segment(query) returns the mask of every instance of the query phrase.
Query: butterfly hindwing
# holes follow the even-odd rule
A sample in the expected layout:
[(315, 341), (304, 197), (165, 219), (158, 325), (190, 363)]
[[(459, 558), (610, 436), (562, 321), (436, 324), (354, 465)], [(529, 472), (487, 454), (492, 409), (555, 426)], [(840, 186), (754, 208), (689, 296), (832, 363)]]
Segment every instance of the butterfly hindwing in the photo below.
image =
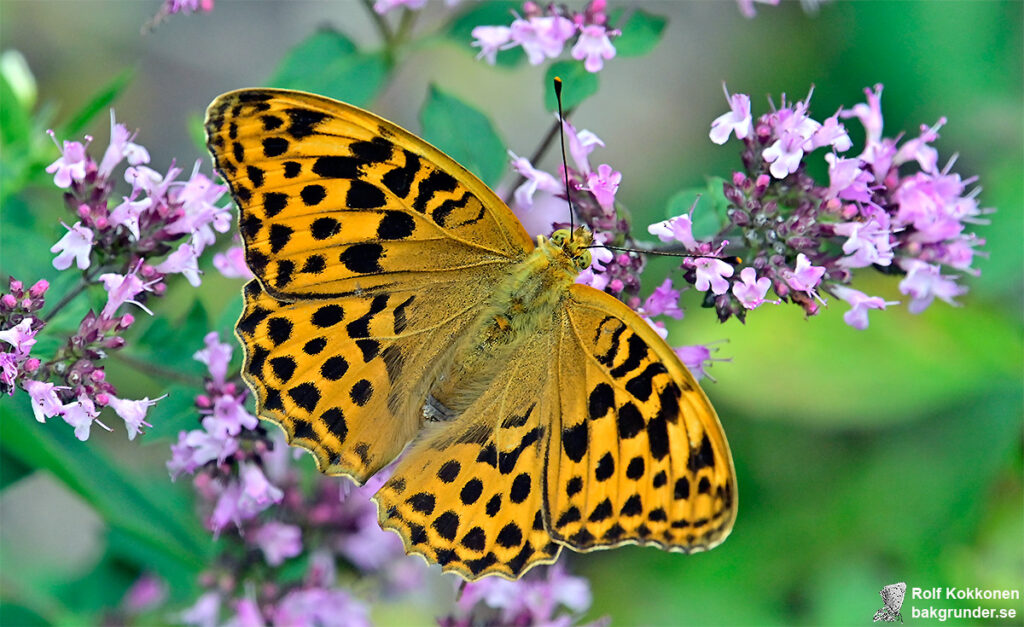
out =
[(240, 209), (239, 222), (248, 264), (269, 292), (290, 298), (348, 294), (403, 286), (439, 274), (471, 284), (479, 268), (519, 259), (534, 246), (525, 230), (489, 188), (443, 153), (407, 131), (362, 109), (314, 95), (291, 91), (262, 89), (231, 92), (218, 97), (208, 108), (206, 123), (208, 146)]
[(561, 409), (554, 421), (547, 473), (547, 489), (552, 537), (576, 550), (605, 548), (627, 543), (647, 544), (684, 552), (708, 549), (723, 541), (731, 529), (737, 509), (732, 459), (720, 423), (706, 396), (669, 347), (646, 322), (617, 299), (586, 286), (574, 285), (567, 300), (556, 364)]
[(405, 542), (407, 551), (417, 553), (470, 580), (492, 574), (514, 579), (534, 565), (553, 562), (561, 549), (546, 531), (544, 509), (544, 462), (552, 413), (558, 410), (548, 389), (549, 336), (542, 335), (513, 357), (472, 406), (450, 423), (438, 423), (402, 458), (390, 479), (376, 495), (382, 527), (396, 530)]

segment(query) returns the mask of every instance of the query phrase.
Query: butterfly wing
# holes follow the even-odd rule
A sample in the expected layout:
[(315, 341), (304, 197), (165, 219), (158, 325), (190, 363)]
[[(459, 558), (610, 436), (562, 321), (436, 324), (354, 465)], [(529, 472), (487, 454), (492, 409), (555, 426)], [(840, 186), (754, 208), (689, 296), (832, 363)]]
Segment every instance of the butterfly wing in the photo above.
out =
[(227, 93), (215, 99), (208, 109), (205, 127), (216, 167), (229, 184), (239, 210), (239, 225), (245, 245), (247, 263), (268, 292), (280, 298), (322, 297), (383, 290), (413, 282), (429, 281), (436, 273), (468, 285), (475, 283), (481, 267), (519, 260), (534, 244), (514, 215), (489, 188), (445, 154), (409, 132), (362, 109), (319, 96), (287, 90), (251, 89)]
[(376, 495), (381, 526), (396, 531), (404, 541), (407, 552), (416, 553), (470, 580), (493, 574), (514, 580), (533, 565), (554, 562), (561, 547), (553, 541), (545, 526), (544, 501), (544, 462), (552, 416), (558, 413), (557, 396), (551, 393), (549, 365), (554, 347), (553, 333), (539, 333), (504, 366), (475, 402), (450, 423), (439, 423), (405, 454), (390, 479)]
[(646, 321), (612, 296), (579, 284), (571, 286), (556, 352), (560, 410), (554, 415), (546, 474), (549, 531), (555, 540), (579, 551), (612, 547), (627, 543), (655, 545), (668, 550), (688, 552), (709, 549), (722, 542), (731, 530), (737, 509), (735, 474), (728, 444), (714, 409), (697, 383), (671, 350)]
[(420, 429), (422, 400), (427, 393), (416, 385), (425, 380), (498, 279), (534, 245), (512, 213), (482, 182), (434, 147), (397, 126), (360, 109), (322, 97), (293, 91), (254, 89), (220, 95), (208, 108), (206, 123), (209, 148), (236, 201), (247, 261), (257, 279), (245, 289), (245, 311), (236, 328), (246, 353), (244, 377), (256, 394), (260, 415), (281, 425), (294, 443), (313, 451), (321, 470), (362, 481), (391, 460)]

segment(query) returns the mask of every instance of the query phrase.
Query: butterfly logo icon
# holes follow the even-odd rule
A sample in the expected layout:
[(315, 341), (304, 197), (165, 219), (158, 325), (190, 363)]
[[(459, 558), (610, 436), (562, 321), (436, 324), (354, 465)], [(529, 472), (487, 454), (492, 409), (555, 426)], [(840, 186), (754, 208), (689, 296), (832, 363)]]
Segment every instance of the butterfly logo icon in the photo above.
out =
[(907, 587), (905, 581), (884, 586), (880, 593), (885, 605), (877, 611), (874, 616), (873, 621), (894, 622), (898, 621), (903, 624), (903, 619), (900, 612), (904, 599)]

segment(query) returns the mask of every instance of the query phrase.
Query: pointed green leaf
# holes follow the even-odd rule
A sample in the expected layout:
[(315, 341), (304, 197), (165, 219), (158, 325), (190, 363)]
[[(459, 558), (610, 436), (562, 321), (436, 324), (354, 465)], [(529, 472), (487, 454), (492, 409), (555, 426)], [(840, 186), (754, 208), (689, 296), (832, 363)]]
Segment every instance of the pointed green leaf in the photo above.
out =
[(387, 66), (383, 53), (361, 53), (352, 41), (340, 33), (330, 29), (323, 29), (302, 42), (288, 53), (268, 84), (275, 87), (308, 91), (360, 106), (369, 104), (382, 86), (387, 73)]
[(624, 24), (618, 24), (624, 12), (620, 9), (612, 12), (610, 16), (609, 23), (621, 30), (621, 35), (612, 40), (617, 56), (629, 57), (642, 56), (651, 52), (660, 41), (667, 23), (667, 19), (639, 9), (633, 10), (629, 15)]
[(432, 85), (420, 114), (424, 137), (491, 186), (499, 180), (505, 169), (506, 159), (505, 145), (491, 121), (485, 114), (456, 97)]

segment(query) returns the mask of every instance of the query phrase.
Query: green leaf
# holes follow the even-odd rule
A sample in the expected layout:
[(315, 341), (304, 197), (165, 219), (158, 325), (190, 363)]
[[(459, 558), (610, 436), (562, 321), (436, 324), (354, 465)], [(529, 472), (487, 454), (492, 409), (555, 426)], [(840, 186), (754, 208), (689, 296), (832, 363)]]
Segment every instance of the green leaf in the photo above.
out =
[(728, 219), (726, 213), (727, 203), (721, 190), (721, 179), (713, 177), (706, 188), (691, 188), (679, 191), (670, 198), (666, 206), (665, 217), (669, 218), (685, 214), (689, 212), (695, 201), (697, 204), (692, 216), (693, 224), (693, 234), (698, 239), (710, 237), (718, 233), (726, 223)]
[(205, 566), (211, 547), (208, 537), (189, 508), (182, 505), (188, 502), (174, 495), (183, 489), (172, 486), (169, 480), (147, 481), (128, 469), (120, 467), (94, 442), (79, 442), (73, 435), (72, 430), (60, 421), (40, 424), (35, 421), (26, 394), (18, 393), (0, 407), (0, 448), (23, 465), (47, 471), (87, 502), (113, 527), (118, 528), (137, 542), (188, 569), (195, 571)]
[(20, 144), (27, 145), (32, 126), (30, 112), (24, 108), (5, 76), (0, 72), (0, 140), (6, 149), (14, 144)]
[(71, 117), (61, 128), (57, 135), (62, 138), (70, 138), (79, 134), (97, 114), (106, 109), (118, 98), (130, 82), (134, 76), (134, 69), (129, 68), (121, 72), (110, 82), (93, 95), (91, 99), (75, 113)]
[(553, 86), (554, 77), (560, 77), (563, 83), (562, 94), (564, 110), (574, 109), (587, 98), (597, 93), (599, 86), (599, 79), (597, 74), (588, 72), (580, 61), (560, 61), (551, 65), (545, 75), (544, 92), (544, 105), (548, 111), (558, 111)]
[(195, 404), (195, 398), (200, 389), (190, 386), (174, 384), (165, 389), (166, 397), (159, 401), (151, 407), (147, 415), (147, 422), (154, 426), (146, 429), (143, 442), (147, 444), (169, 440), (176, 440), (179, 431), (199, 428), (199, 414)]
[(364, 106), (370, 103), (377, 94), (386, 78), (388, 67), (383, 53), (361, 53), (352, 42), (342, 34), (330, 29), (325, 29), (317, 32), (294, 48), (286, 55), (278, 69), (268, 83), (275, 87), (308, 91), (347, 102), (357, 106)]
[(185, 381), (190, 376), (201, 377), (205, 372), (205, 366), (193, 359), (194, 353), (203, 347), (203, 338), (211, 329), (206, 310), (200, 301), (195, 300), (188, 312), (180, 321), (173, 323), (164, 317), (156, 317), (138, 340), (129, 343), (125, 350), (128, 360), (136, 362), (143, 372), (147, 363), (152, 365), (155, 374), (159, 375), (156, 369), (170, 371)]
[(454, 96), (432, 85), (420, 114), (424, 137), (487, 183), (491, 185), (495, 184), (504, 172), (506, 160), (505, 145), (489, 118), (477, 109)]
[(618, 23), (624, 11), (620, 9), (610, 13), (609, 23), (620, 29), (622, 34), (618, 37), (612, 40), (617, 56), (629, 57), (642, 56), (651, 52), (660, 41), (667, 23), (667, 19), (639, 9), (633, 11), (624, 24), (619, 25)]
[[(506, 25), (510, 23), (513, 17), (513, 11), (521, 11), (521, 2), (501, 0), (469, 5), (469, 8), (453, 20), (445, 36), (461, 48), (475, 53), (477, 49), (470, 47), (473, 40), (472, 30), (477, 26), (486, 25)], [(508, 67), (516, 66), (525, 60), (526, 56), (521, 47), (516, 47), (508, 50), (500, 51), (496, 57), (496, 64)]]

